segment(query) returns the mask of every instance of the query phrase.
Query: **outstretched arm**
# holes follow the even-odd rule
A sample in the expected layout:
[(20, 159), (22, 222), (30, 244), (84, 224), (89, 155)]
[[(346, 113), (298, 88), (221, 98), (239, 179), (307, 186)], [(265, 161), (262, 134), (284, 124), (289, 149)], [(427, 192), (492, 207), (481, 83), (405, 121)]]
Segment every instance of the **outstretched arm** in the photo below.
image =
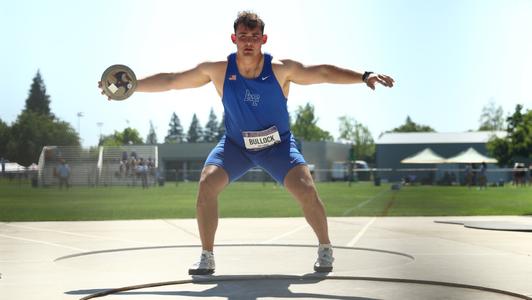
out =
[(383, 85), (383, 86), (392, 87), (394, 82), (392, 78), (386, 75), (373, 73), (369, 74), (364, 82), (363, 77), (364, 74), (352, 70), (340, 68), (332, 65), (322, 65), (306, 66), (296, 61), (290, 60), (282, 60), (282, 62), (286, 68), (287, 72), (287, 79), (292, 82), (305, 85), (312, 84), (325, 83), (348, 84), (361, 83), (365, 82), (373, 91), (377, 82)]
[(200, 87), (210, 82), (211, 81), (210, 70), (212, 67), (212, 63), (202, 63), (192, 69), (186, 71), (175, 73), (162, 73), (147, 77), (138, 81), (136, 91), (143, 92), (158, 92), (176, 89), (183, 89)]

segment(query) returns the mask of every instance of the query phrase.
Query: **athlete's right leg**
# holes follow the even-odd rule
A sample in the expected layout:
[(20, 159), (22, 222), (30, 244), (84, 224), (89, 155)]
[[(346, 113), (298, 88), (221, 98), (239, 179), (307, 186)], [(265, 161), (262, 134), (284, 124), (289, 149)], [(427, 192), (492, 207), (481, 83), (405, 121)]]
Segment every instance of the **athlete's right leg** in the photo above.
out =
[(197, 208), (197, 220), (202, 246), (202, 254), (199, 262), (189, 269), (189, 274), (194, 275), (201, 275), (212, 274), (215, 268), (213, 251), (214, 243), (218, 222), (218, 196), (227, 184), (237, 179), (253, 166), (253, 163), (244, 155), (243, 151), (223, 137), (217, 145), (211, 152), (206, 161), (200, 177), (196, 208)]
[(214, 240), (218, 222), (218, 195), (229, 182), (229, 179), (227, 174), (223, 168), (213, 165), (206, 165), (203, 169), (200, 177), (196, 208), (197, 220), (200, 237), (203, 250), (213, 251)]
[(215, 235), (218, 223), (218, 195), (229, 182), (229, 177), (224, 169), (215, 165), (205, 165), (202, 171), (199, 184), (196, 207), (197, 222), (202, 246), (202, 252), (199, 261), (192, 266), (187, 272), (191, 275), (206, 275), (213, 274), (215, 269), (215, 264), (213, 250)]

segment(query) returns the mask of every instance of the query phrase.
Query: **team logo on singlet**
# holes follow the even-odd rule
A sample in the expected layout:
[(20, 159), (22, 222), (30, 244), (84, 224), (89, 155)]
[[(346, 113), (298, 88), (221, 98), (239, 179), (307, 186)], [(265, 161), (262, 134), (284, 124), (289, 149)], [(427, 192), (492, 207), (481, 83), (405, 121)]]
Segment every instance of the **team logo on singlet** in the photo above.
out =
[(245, 99), (244, 97), (244, 102), (248, 101), (251, 102), (252, 106), (258, 106), (258, 104), (260, 100), (260, 94), (253, 94), (247, 89), (246, 88)]

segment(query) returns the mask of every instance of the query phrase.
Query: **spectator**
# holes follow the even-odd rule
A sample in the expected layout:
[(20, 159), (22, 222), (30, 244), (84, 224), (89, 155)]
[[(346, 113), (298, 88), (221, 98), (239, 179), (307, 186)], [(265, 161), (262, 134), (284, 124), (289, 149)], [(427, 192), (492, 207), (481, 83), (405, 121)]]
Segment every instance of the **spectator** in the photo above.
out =
[(147, 181), (148, 173), (148, 168), (143, 158), (140, 158), (139, 165), (138, 163), (137, 170), (137, 174), (140, 176), (142, 184), (143, 189), (148, 188), (148, 179)]
[(69, 186), (70, 188), (69, 180), (69, 176), (70, 178), (71, 171), (69, 166), (64, 159), (61, 159), (61, 163), (57, 170), (57, 174), (59, 178), (59, 187), (61, 190), (64, 184), (68, 190)]
[(466, 165), (465, 172), (465, 185), (469, 187), (467, 188), (471, 188), (471, 187), (473, 180), (472, 168), (472, 164), (468, 164), (470, 165)]
[(6, 175), (5, 174), (5, 164), (7, 161), (2, 157), (0, 157), (1, 169), (2, 176)]
[(482, 163), (479, 170), (478, 183), (479, 189), (486, 188), (487, 190), (487, 176), (486, 178), (487, 164), (484, 162), (482, 162)]

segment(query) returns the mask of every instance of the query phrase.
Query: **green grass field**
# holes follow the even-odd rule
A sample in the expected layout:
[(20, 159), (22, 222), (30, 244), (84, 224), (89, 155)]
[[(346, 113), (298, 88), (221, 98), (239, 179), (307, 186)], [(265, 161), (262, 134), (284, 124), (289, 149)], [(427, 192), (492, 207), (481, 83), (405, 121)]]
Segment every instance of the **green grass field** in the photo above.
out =
[[(0, 181), (0, 221), (45, 221), (90, 220), (144, 219), (167, 218), (195, 218), (195, 199), (197, 183), (168, 184), (163, 187), (154, 187), (147, 190), (128, 187), (74, 187), (69, 190), (60, 190), (56, 188), (31, 188), (27, 183)], [(392, 191), (389, 185), (374, 186), (369, 183), (355, 183), (350, 187), (345, 183), (318, 183), (318, 189), (329, 216), (460, 216), (483, 215), (532, 215), (532, 187), (517, 188), (510, 186), (485, 190), (469, 189), (464, 187), (414, 186), (403, 187), (400, 191)], [(284, 188), (268, 183), (237, 183), (229, 186), (221, 195), (219, 201), (220, 217), (286, 217), (303, 216), (298, 205)]]

